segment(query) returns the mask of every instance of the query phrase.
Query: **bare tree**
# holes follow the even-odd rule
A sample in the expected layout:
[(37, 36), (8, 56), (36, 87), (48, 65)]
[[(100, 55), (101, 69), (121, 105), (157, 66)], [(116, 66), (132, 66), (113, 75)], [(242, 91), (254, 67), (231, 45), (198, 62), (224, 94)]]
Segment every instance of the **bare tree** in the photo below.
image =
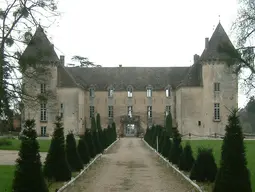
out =
[(73, 59), (71, 60), (76, 61), (80, 63), (80, 67), (102, 67), (101, 65), (97, 65), (92, 62), (88, 60), (88, 58), (76, 55), (71, 58)]
[(8, 115), (10, 103), (16, 102), (18, 104), (20, 99), (38, 100), (42, 99), (42, 95), (31, 95), (24, 90), (24, 86), (22, 86), (22, 79), (27, 78), (41, 81), (44, 74), (49, 71), (47, 66), (37, 65), (39, 60), (40, 62), (46, 53), (39, 53), (31, 57), (22, 57), (22, 53), (26, 45), (32, 43), (32, 30), (39, 26), (39, 24), (44, 27), (49, 27), (57, 18), (59, 14), (55, 0), (6, 0), (4, 1), (0, 1), (0, 74), (0, 118), (4, 115)]
[(237, 39), (237, 46), (238, 46), (236, 50), (231, 49), (229, 45), (224, 44), (219, 47), (219, 51), (227, 53), (230, 57), (227, 64), (235, 66), (235, 72), (238, 74), (244, 89), (248, 95), (254, 90), (255, 86), (255, 71), (254, 60), (255, 56), (254, 51), (255, 45), (254, 47), (255, 21), (255, 1), (247, 0), (239, 0), (239, 5), (238, 16), (232, 27), (235, 32)]

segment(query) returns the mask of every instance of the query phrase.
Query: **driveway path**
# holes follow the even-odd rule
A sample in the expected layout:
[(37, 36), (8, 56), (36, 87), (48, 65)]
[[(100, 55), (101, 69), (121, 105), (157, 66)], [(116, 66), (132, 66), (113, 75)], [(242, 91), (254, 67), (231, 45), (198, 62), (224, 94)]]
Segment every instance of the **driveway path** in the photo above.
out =
[[(0, 165), (14, 165), (16, 160), (18, 157), (18, 152), (20, 151), (10, 150), (0, 150)], [(41, 155), (41, 159), (42, 163), (44, 163), (47, 153), (45, 152), (41, 152), (40, 155)]]
[(92, 168), (79, 179), (76, 182), (70, 191), (81, 192), (121, 192), (125, 191), (136, 192), (183, 192), (190, 191), (188, 186), (180, 181), (174, 174), (171, 169), (162, 164), (154, 152), (152, 152), (139, 138), (121, 138), (121, 139), (108, 153), (103, 155), (96, 165), (92, 166)]

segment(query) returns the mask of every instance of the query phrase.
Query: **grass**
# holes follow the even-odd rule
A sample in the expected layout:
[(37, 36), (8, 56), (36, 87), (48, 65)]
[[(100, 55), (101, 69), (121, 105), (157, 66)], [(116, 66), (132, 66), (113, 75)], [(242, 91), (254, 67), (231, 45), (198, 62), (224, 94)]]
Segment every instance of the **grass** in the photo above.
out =
[[(13, 165), (0, 165), (0, 184), (0, 191), (3, 192), (11, 192), (12, 182), (15, 169), (15, 166)], [(56, 189), (58, 189), (64, 185), (64, 182), (56, 182), (49, 186), (49, 192), (55, 192)], [(78, 172), (73, 172), (72, 175), (72, 177), (74, 177), (78, 175), (80, 173)]]
[(12, 185), (12, 181), (15, 168), (15, 166), (4, 165), (0, 165), (0, 182), (1, 180), (0, 185), (0, 191), (3, 192), (9, 192), (12, 190), (10, 190)]
[[(20, 148), (21, 140), (17, 139), (6, 139), (5, 137), (4, 141), (5, 140), (10, 141), (10, 144), (6, 145), (0, 145), (0, 150), (19, 150)], [(38, 140), (40, 147), (40, 152), (48, 152), (48, 150), (50, 146), (51, 141), (50, 139), (46, 139), (42, 140), (38, 139)], [(0, 140), (4, 140), (3, 139), (1, 139)]]
[[(223, 141), (221, 140), (192, 140), (188, 141), (190, 142), (193, 152), (195, 158), (197, 156), (197, 152), (199, 147), (203, 147), (212, 148), (216, 163), (218, 163), (217, 164), (219, 168), (220, 163), (221, 153), (221, 146)], [(255, 155), (254, 151), (255, 145), (255, 140), (245, 140), (246, 152), (246, 157), (248, 165), (247, 164), (249, 171), (250, 169), (252, 188), (254, 192), (255, 190)], [(183, 146), (186, 142), (186, 141), (185, 139), (183, 142)]]

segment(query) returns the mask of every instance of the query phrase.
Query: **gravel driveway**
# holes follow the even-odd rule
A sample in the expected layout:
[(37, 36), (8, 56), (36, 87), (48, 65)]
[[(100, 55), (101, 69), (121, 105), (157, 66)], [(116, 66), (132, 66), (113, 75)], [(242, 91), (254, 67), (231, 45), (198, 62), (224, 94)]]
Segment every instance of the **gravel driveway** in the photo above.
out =
[(184, 183), (181, 182), (174, 174), (171, 169), (162, 164), (154, 152), (152, 152), (139, 138), (121, 138), (121, 139), (108, 153), (103, 155), (101, 159), (86, 173), (79, 179), (75, 183), (69, 191), (82, 192), (120, 192), (124, 191), (141, 192), (182, 192), (189, 191), (189, 187)]
[[(20, 151), (4, 150), (0, 150), (0, 165), (14, 165), (16, 160), (18, 156), (18, 152)], [(41, 155), (41, 159), (42, 163), (44, 163), (47, 153), (45, 152), (41, 152), (40, 155)]]

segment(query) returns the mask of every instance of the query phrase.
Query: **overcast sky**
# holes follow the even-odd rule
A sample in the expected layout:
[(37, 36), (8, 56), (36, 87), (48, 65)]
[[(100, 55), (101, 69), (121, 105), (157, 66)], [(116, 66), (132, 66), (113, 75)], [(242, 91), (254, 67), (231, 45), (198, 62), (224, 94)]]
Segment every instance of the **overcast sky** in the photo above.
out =
[[(236, 17), (237, 9), (237, 4), (236, 0), (195, 0), (191, 1), (187, 0), (180, 1), (166, 0), (74, 0), (70, 1), (60, 1), (59, 10), (63, 13), (59, 22), (48, 30), (47, 33), (53, 43), (58, 54), (65, 55), (67, 63), (70, 63), (72, 55), (78, 55), (88, 57), (90, 61), (103, 66), (117, 66), (121, 64), (124, 66), (188, 66), (192, 64), (194, 54), (201, 54), (204, 48), (205, 38), (211, 36), (216, 25), (220, 21), (234, 43), (234, 37), (231, 31), (231, 26)], [(239, 106), (243, 106), (247, 99), (240, 92), (239, 101)]]

